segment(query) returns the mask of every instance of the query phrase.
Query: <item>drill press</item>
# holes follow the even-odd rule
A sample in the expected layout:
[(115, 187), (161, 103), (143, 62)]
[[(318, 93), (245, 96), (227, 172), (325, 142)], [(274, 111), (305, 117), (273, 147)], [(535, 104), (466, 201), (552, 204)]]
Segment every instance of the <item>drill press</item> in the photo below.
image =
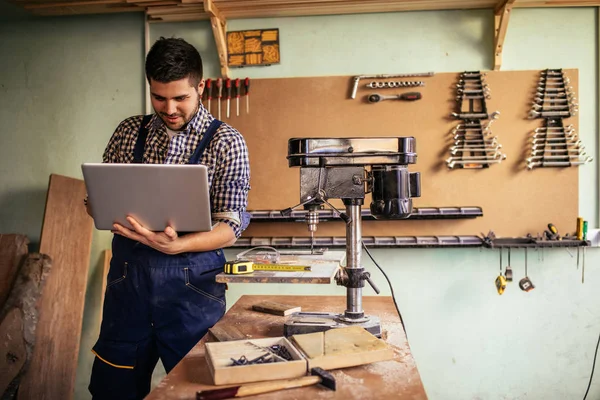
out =
[(284, 335), (288, 336), (296, 334), (325, 331), (333, 328), (355, 325), (362, 326), (377, 337), (382, 336), (379, 317), (365, 315), (362, 306), (362, 289), (367, 281), (375, 291), (380, 293), (361, 264), (362, 249), (361, 210), (366, 193), (372, 193), (371, 214), (377, 219), (404, 219), (409, 217), (412, 211), (412, 197), (420, 197), (420, 173), (408, 171), (408, 165), (416, 162), (416, 143), (414, 137), (378, 137), (374, 138), (293, 138), (288, 141), (288, 167), (300, 167), (300, 204), (281, 212), (288, 216), (294, 208), (302, 206), (307, 210), (306, 221), (312, 239), (319, 223), (319, 211), (325, 204), (337, 211), (335, 207), (329, 203), (329, 199), (341, 199), (346, 207), (345, 213), (338, 212), (346, 224), (346, 266), (342, 267), (336, 278), (337, 284), (347, 287), (347, 307), (344, 314), (303, 312), (292, 314), (284, 324)]

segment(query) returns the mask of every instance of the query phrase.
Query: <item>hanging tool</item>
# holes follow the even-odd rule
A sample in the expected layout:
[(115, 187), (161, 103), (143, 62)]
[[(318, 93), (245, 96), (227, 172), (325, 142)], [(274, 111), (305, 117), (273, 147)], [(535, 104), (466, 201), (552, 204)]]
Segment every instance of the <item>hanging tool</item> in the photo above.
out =
[(551, 223), (547, 225), (549, 229), (544, 231), (547, 240), (560, 240), (560, 236), (556, 227)]
[(509, 246), (508, 251), (508, 265), (506, 266), (505, 273), (505, 277), (507, 282), (512, 282), (513, 280), (513, 274), (511, 266), (511, 249)]
[(221, 120), (221, 107), (222, 87), (222, 78), (218, 78), (216, 82), (217, 92), (218, 112), (218, 119)]
[(220, 389), (209, 390), (205, 390), (197, 392), (196, 400), (212, 400), (233, 398), (251, 396), (259, 394), (271, 392), (279, 390), (310, 386), (320, 384), (326, 388), (335, 391), (336, 387), (335, 378), (328, 372), (318, 367), (310, 369), (311, 375), (299, 378), (282, 380), (268, 381), (254, 383)]
[(231, 91), (232, 90), (231, 83), (231, 79), (229, 78), (227, 78), (225, 82), (226, 90), (226, 98), (227, 102), (226, 107), (226, 117), (229, 118), (230, 118), (230, 111)]
[(524, 278), (520, 280), (519, 285), (522, 290), (528, 292), (534, 289), (535, 287), (531, 281), (528, 277), (527, 270), (527, 248), (525, 248), (525, 276)]
[(239, 116), (239, 109), (240, 91), (240, 80), (241, 79), (237, 78), (235, 80), (235, 88), (236, 106), (236, 116)]
[(246, 100), (246, 112), (248, 115), (249, 111), (249, 96), (250, 80), (247, 76), (244, 81), (245, 92)]
[[(577, 239), (578, 240), (582, 241), (583, 239), (583, 222), (584, 222), (583, 218), (579, 217), (577, 218), (576, 227), (576, 231), (575, 235)], [(577, 270), (579, 267), (580, 261), (580, 246), (578, 246), (577, 249)]]
[(506, 279), (502, 274), (502, 248), (500, 248), (500, 273), (498, 277), (496, 278), (495, 283), (497, 290), (499, 295), (502, 295), (504, 292), (507, 284)]
[(210, 78), (206, 80), (206, 87), (208, 104), (208, 111), (210, 114), (211, 108), (211, 102), (212, 92), (211, 87), (212, 81)]
[(307, 272), (311, 271), (311, 267), (302, 265), (274, 264), (268, 264), (254, 263), (253, 261), (241, 259), (242, 260), (227, 261), (224, 265), (224, 272), (228, 274), (247, 274), (252, 273), (255, 271), (266, 271), (289, 272)]
[(407, 92), (409, 93), (404, 93), (397, 95), (390, 95), (386, 96), (377, 94), (368, 95), (367, 100), (371, 103), (377, 103), (384, 100), (397, 100), (414, 101), (419, 100), (423, 97), (420, 92)]

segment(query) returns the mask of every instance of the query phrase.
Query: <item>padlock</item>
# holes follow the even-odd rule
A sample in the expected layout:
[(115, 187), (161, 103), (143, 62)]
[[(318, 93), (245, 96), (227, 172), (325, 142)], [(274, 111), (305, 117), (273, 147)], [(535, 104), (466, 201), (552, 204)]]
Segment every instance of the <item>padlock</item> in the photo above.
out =
[(529, 278), (527, 276), (520, 280), (519, 285), (522, 290), (528, 292), (534, 289), (535, 287)]
[(512, 270), (510, 266), (506, 266), (505, 275), (505, 276), (507, 282), (512, 282), (513, 280), (513, 274)]
[(506, 278), (502, 275), (500, 275), (496, 278), (495, 283), (496, 287), (499, 295), (502, 295), (504, 293), (506, 286)]

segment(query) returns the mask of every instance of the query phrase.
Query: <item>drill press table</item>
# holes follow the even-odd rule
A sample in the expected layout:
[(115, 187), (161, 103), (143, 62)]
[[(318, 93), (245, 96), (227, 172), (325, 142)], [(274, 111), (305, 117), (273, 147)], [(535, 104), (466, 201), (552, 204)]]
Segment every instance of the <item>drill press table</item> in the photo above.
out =
[[(274, 392), (251, 397), (252, 399), (271, 400), (284, 398), (289, 399), (378, 399), (426, 399), (427, 397), (405, 335), (392, 301), (391, 297), (375, 296), (364, 296), (363, 301), (365, 313), (380, 316), (384, 338), (394, 349), (395, 356), (393, 360), (331, 371), (336, 380), (337, 388), (335, 392), (316, 386)], [(283, 336), (283, 317), (252, 311), (252, 305), (264, 300), (301, 306), (304, 311), (340, 312), (346, 305), (346, 296), (269, 296), (245, 295), (240, 298), (215, 326), (232, 325), (249, 338), (272, 337)], [(201, 340), (149, 395), (145, 400), (191, 400), (196, 398), (196, 392), (200, 390), (215, 389), (205, 358), (205, 341), (212, 341), (209, 333)]]

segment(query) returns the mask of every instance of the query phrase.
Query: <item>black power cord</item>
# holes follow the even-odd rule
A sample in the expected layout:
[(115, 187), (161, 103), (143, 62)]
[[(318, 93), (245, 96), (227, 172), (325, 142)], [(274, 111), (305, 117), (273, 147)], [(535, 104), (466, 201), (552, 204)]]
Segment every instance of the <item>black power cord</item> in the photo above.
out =
[(593, 377), (596, 361), (597, 353), (598, 355), (598, 350), (600, 343), (600, 335), (596, 346), (594, 358), (591, 373), (590, 378), (587, 389), (584, 396), (583, 400), (585, 400), (588, 394), (591, 384)]
[(401, 323), (408, 340), (408, 337), (403, 319), (403, 318), (397, 304), (394, 292), (393, 287), (387, 275), (377, 262), (376, 262), (374, 258), (363, 241), (361, 239), (361, 243), (364, 249), (374, 264), (378, 268), (385, 278), (389, 286), (391, 293), (394, 305), (398, 314)]

